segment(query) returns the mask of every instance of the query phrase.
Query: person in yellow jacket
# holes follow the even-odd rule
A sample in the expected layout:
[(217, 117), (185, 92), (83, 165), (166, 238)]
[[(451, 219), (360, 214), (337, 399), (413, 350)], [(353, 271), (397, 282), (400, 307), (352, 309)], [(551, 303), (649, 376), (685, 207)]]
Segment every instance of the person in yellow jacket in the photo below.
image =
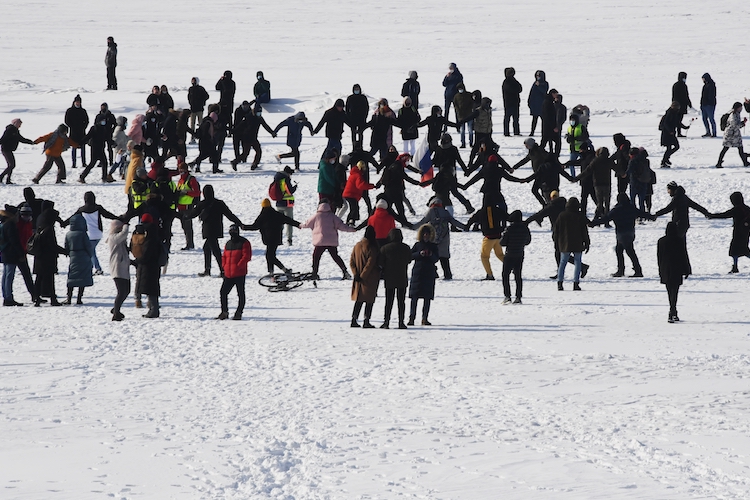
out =
[[(581, 146), (589, 140), (589, 134), (586, 126), (580, 123), (580, 117), (576, 114), (571, 114), (569, 118), (569, 125), (566, 136), (566, 140), (570, 145), (570, 163), (580, 159), (581, 155)], [(575, 176), (575, 166), (569, 163), (571, 176)]]
[(127, 170), (125, 186), (125, 193), (129, 195), (132, 182), (136, 176), (136, 173), (139, 168), (144, 168), (144, 156), (141, 144), (135, 144), (132, 140), (127, 142), (127, 147), (130, 152), (130, 162)]
[(67, 134), (69, 130), (68, 126), (64, 124), (60, 124), (57, 129), (53, 132), (38, 138), (34, 141), (34, 144), (44, 143), (46, 160), (42, 168), (32, 180), (33, 184), (38, 184), (40, 180), (51, 168), (53, 163), (57, 166), (58, 171), (57, 176), (56, 183), (60, 184), (64, 183), (66, 176), (66, 167), (62, 157), (63, 152), (70, 148), (70, 142)]

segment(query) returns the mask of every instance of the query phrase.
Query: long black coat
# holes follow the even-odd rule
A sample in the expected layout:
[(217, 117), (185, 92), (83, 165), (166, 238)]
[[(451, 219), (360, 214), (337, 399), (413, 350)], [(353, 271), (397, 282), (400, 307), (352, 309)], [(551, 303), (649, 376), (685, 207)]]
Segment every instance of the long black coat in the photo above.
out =
[(72, 106), (66, 111), (64, 121), (69, 128), (69, 139), (79, 145), (79, 146), (83, 144), (83, 140), (89, 123), (89, 117), (85, 109), (81, 107), (77, 108)]
[(511, 111), (518, 111), (520, 108), (520, 95), (522, 91), (522, 86), (515, 77), (509, 77), (504, 80), (502, 84), (502, 92), (504, 107), (507, 113)]
[(212, 187), (209, 185), (204, 188), (204, 199), (199, 202), (194, 208), (190, 209), (185, 213), (184, 217), (193, 218), (198, 216), (202, 223), (202, 236), (204, 239), (215, 238), (224, 238), (223, 218), (225, 217), (236, 224), (243, 225), (240, 220), (227, 206), (224, 201), (215, 198)]
[(164, 249), (160, 238), (158, 225), (151, 223), (137, 225), (133, 234), (146, 234), (143, 257), (136, 259), (136, 287), (135, 294), (160, 296), (160, 279), (161, 267), (159, 263), (162, 256), (161, 254)]
[(379, 264), (383, 271), (383, 277), (386, 288), (406, 288), (408, 284), (408, 266), (412, 259), (412, 251), (409, 246), (401, 241), (391, 241), (380, 248)]
[(730, 195), (730, 201), (734, 204), (732, 208), (724, 212), (712, 215), (711, 218), (733, 218), (733, 227), (732, 238), (729, 249), (729, 255), (732, 257), (750, 256), (750, 249), (748, 245), (750, 237), (750, 207), (745, 205), (741, 193), (737, 192)]
[(659, 239), (657, 243), (657, 256), (660, 279), (660, 282), (667, 285), (677, 285), (682, 284), (684, 276), (692, 274), (691, 268), (684, 238), (681, 237), (675, 226), (668, 225), (667, 235)]
[[(411, 254), (414, 264), (412, 268), (411, 279), (409, 287), (409, 297), (413, 298), (434, 299), (435, 281), (438, 276), (436, 265), (439, 259), (439, 251), (437, 245), (432, 242), (420, 242), (415, 243), (411, 250)], [(429, 255), (426, 256), (420, 255), (423, 250), (429, 251)]]
[(680, 113), (684, 115), (687, 111), (689, 107), (693, 107), (689, 95), (688, 88), (685, 82), (680, 79), (673, 85), (672, 92), (672, 101), (676, 101), (680, 103)]
[(351, 125), (363, 125), (367, 120), (369, 112), (369, 103), (367, 97), (363, 94), (351, 94), (347, 99), (345, 105), (345, 112)]
[(247, 228), (250, 230), (260, 230), (263, 244), (279, 246), (282, 242), (282, 233), (284, 225), (291, 225), (299, 227), (299, 222), (295, 221), (282, 213), (275, 210), (271, 207), (263, 207), (260, 213), (254, 222)]
[(567, 201), (566, 208), (564, 212), (559, 215), (555, 223), (553, 231), (553, 238), (561, 252), (581, 252), (585, 250), (589, 247), (590, 243), (586, 216), (580, 210), (580, 205), (575, 197)]

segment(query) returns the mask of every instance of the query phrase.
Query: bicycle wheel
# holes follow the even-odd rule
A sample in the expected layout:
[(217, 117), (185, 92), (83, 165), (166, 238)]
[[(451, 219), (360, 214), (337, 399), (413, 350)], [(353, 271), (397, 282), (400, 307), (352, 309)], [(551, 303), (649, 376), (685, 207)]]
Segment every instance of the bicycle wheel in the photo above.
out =
[(272, 292), (289, 291), (302, 286), (303, 282), (301, 281), (293, 281), (289, 282), (284, 282), (274, 287), (269, 288), (269, 291)]
[(271, 288), (279, 286), (279, 285), (287, 282), (287, 275), (280, 273), (275, 274), (262, 276), (257, 282), (262, 286)]

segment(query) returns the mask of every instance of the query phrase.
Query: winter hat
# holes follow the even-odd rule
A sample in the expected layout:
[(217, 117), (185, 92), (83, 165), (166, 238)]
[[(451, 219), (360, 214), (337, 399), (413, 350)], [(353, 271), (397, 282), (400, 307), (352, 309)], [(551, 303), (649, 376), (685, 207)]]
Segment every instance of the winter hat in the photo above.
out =
[(147, 177), (147, 172), (145, 168), (141, 167), (136, 170), (136, 176), (140, 178)]
[(452, 139), (450, 135), (448, 134), (443, 134), (440, 140), (440, 146), (444, 149), (445, 149), (449, 148), (452, 144)]
[(291, 175), (295, 172), (294, 171), (290, 166), (285, 166), (283, 170), (286, 173), (290, 175)]
[(264, 75), (263, 71), (257, 71), (256, 75), (256, 79), (258, 77), (263, 78), (264, 76)]
[(388, 202), (384, 199), (380, 199), (376, 204), (376, 208), (383, 209), (388, 209)]
[(412, 104), (412, 100), (409, 96), (405, 96), (403, 102), (404, 107), (410, 107)]
[(295, 121), (299, 122), (305, 120), (306, 118), (305, 113), (301, 111), (297, 113), (294, 116)]
[(349, 165), (350, 161), (350, 155), (346, 154), (344, 154), (340, 156), (340, 160), (339, 160), (341, 164), (346, 166)]
[(679, 187), (676, 181), (672, 181), (667, 184), (667, 189), (671, 190), (675, 190)]
[(537, 144), (534, 138), (528, 138), (524, 140), (523, 144), (529, 148), (530, 149)]
[(737, 109), (742, 107), (742, 104), (739, 102), (735, 102), (732, 107), (733, 110)]
[(11, 124), (17, 128), (20, 128), (22, 121), (18, 118), (16, 118), (11, 121)]
[(229, 78), (231, 79), (233, 75), (231, 71), (230, 70), (226, 70), (223, 74), (224, 77)]
[(458, 91), (465, 90), (465, 86), (462, 81), (461, 83), (456, 84), (456, 88)]
[(342, 107), (342, 109), (345, 105), (343, 99), (337, 99), (334, 104), (334, 107)]
[(151, 214), (147, 213), (141, 217), (141, 223), (144, 224), (148, 223), (152, 223), (155, 221), (154, 220)]
[(378, 106), (388, 106), (388, 100), (385, 98), (381, 98), (378, 102)]
[(681, 80), (686, 78), (687, 77), (687, 73), (685, 72), (679, 72), (678, 75), (678, 79)]
[(271, 207), (271, 202), (268, 198), (264, 198), (261, 203), (261, 206), (262, 208)]
[(127, 118), (124, 116), (119, 116), (116, 120), (117, 125), (124, 128), (127, 122)]
[(57, 129), (58, 133), (65, 134), (69, 131), (69, 130), (68, 126), (64, 124), (60, 124)]
[(114, 234), (122, 231), (124, 225), (123, 222), (117, 219), (115, 219), (111, 221), (110, 226), (110, 233)]
[(336, 157), (337, 153), (335, 149), (334, 148), (330, 148), (325, 150), (323, 157), (324, 159), (328, 160)]
[(396, 228), (394, 228), (389, 231), (388, 238), (388, 240), (392, 242), (402, 242), (403, 240), (403, 235), (400, 229)]
[(507, 67), (509, 68), (505, 68), (504, 73), (506, 78), (509, 78), (515, 76), (515, 69), (512, 67)]
[(619, 193), (617, 197), (617, 203), (627, 204), (631, 203), (630, 202), (629, 196), (625, 193)]
[(408, 75), (410, 79), (415, 79), (415, 81), (418, 77), (417, 71), (413, 70), (411, 72), (410, 70)]
[(236, 224), (231, 224), (229, 227), (228, 231), (231, 237), (232, 236), (239, 236), (240, 226)]
[(434, 116), (438, 115), (442, 110), (440, 106), (436, 105), (433, 105), (431, 109), (431, 114)]
[(522, 212), (519, 210), (514, 210), (509, 216), (509, 221), (512, 223), (520, 223), (522, 220)]
[(559, 191), (557, 190), (552, 190), (550, 194), (550, 199), (555, 199), (559, 197)]

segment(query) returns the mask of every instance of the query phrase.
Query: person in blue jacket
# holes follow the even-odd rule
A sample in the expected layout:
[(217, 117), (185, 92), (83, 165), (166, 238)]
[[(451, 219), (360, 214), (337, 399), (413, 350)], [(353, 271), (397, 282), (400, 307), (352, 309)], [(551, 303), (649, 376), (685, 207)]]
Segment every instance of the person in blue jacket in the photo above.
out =
[(444, 94), (445, 100), (445, 116), (448, 120), (451, 103), (458, 92), (457, 87), (458, 83), (463, 83), (463, 76), (454, 62), (449, 64), (448, 72), (444, 78), (442, 84), (445, 88)]
[(294, 158), (295, 170), (299, 170), (300, 158), (300, 153), (299, 149), (302, 139), (302, 131), (304, 127), (308, 128), (311, 135), (314, 135), (313, 127), (306, 117), (304, 112), (300, 111), (294, 115), (289, 117), (277, 125), (272, 133), (277, 134), (282, 127), (287, 127), (287, 137), (286, 144), (291, 148), (291, 152), (276, 155), (276, 159), (280, 164), (282, 158)]

